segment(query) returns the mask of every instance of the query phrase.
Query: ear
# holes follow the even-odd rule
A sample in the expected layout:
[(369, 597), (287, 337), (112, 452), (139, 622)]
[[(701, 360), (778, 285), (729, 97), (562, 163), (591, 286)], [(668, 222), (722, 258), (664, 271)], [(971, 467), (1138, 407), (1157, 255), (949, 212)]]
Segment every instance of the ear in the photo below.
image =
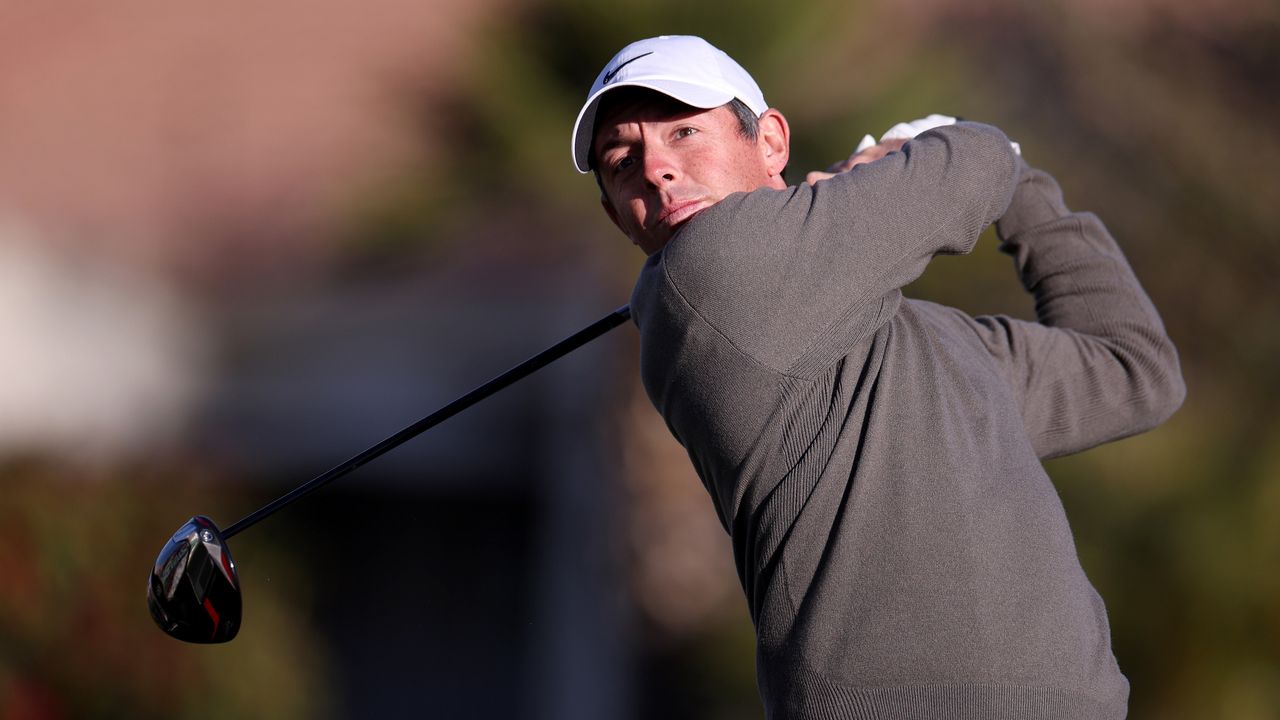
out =
[(782, 173), (789, 161), (789, 126), (784, 116), (777, 109), (769, 108), (759, 119), (758, 144), (770, 178), (785, 184), (782, 178)]

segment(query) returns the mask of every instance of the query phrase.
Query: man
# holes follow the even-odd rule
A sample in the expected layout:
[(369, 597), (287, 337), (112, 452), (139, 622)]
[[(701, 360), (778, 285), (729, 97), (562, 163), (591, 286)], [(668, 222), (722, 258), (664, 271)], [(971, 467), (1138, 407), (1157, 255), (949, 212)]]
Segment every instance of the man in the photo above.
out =
[[(1129, 688), (1112, 654), (1104, 605), (1080, 568), (1064, 511), (1040, 461), (1152, 428), (1178, 408), (1184, 393), (1175, 350), (1118, 248), (1096, 216), (1068, 211), (1052, 178), (1025, 165), (1001, 131), (971, 122), (941, 126), (895, 147), (877, 146), (803, 185), (788, 186), (781, 175), (789, 158), (789, 127), (738, 63), (699, 38), (662, 36), (628, 45), (602, 69), (575, 126), (572, 155), (579, 171), (595, 171), (608, 217), (648, 256), (632, 296), (644, 386), (676, 438), (685, 446), (729, 533), (757, 636), (758, 684), (770, 718), (1122, 718)], [(899, 289), (918, 276), (936, 253), (967, 253), (992, 221), (1037, 309), (1038, 322), (966, 315), (952, 308), (903, 298)]]

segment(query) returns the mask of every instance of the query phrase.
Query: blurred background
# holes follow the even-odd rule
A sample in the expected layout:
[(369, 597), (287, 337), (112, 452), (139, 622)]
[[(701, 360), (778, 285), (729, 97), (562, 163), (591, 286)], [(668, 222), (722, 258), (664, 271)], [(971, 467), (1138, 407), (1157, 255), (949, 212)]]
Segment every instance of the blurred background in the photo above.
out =
[[(144, 606), (144, 576), (166, 538), (194, 513), (229, 523), (625, 302), (642, 258), (602, 216), (593, 180), (572, 171), (568, 138), (578, 107), (600, 66), (627, 41), (662, 33), (701, 33), (746, 65), (794, 128), (792, 181), (847, 155), (863, 134), (936, 111), (994, 123), (1020, 142), (1028, 160), (1056, 173), (1071, 205), (1100, 213), (1128, 253), (1179, 346), (1190, 391), (1185, 407), (1160, 430), (1051, 464), (1087, 570), (1109, 605), (1116, 656), (1132, 683), (1131, 718), (1280, 718), (1280, 211), (1280, 7), (1270, 0), (852, 1), (782, 3), (547, 0), (240, 0), (198, 5), (147, 0), (7, 0), (0, 12), (0, 718), (758, 718), (753, 637), (724, 536), (700, 483), (638, 386), (635, 329), (628, 326), (233, 540), (246, 602), (242, 633), (228, 646), (185, 646), (155, 629)], [(940, 259), (910, 292), (977, 312), (1032, 313), (990, 235), (972, 257)]]

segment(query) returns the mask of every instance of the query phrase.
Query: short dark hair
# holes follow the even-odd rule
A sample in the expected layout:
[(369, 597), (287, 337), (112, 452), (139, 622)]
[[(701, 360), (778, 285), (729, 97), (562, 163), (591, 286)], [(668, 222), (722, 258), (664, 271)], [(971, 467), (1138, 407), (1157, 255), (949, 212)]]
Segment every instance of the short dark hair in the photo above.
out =
[(727, 105), (737, 118), (739, 122), (739, 129), (742, 136), (747, 140), (754, 141), (758, 138), (759, 124), (759, 116), (742, 101), (735, 97)]

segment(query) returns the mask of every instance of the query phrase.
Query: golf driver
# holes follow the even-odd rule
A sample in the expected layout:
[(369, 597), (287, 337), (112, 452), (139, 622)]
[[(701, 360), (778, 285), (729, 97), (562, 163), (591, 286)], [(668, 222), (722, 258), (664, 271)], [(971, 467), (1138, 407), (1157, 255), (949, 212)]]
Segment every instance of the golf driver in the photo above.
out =
[(246, 516), (222, 532), (210, 518), (200, 515), (191, 518), (173, 535), (159, 553), (150, 574), (147, 590), (148, 607), (157, 625), (170, 636), (192, 643), (217, 643), (231, 641), (240, 630), (242, 609), (241, 584), (226, 540), (297, 500), (311, 493), (604, 334), (630, 318), (630, 306), (623, 306), (601, 319), (335, 467)]

